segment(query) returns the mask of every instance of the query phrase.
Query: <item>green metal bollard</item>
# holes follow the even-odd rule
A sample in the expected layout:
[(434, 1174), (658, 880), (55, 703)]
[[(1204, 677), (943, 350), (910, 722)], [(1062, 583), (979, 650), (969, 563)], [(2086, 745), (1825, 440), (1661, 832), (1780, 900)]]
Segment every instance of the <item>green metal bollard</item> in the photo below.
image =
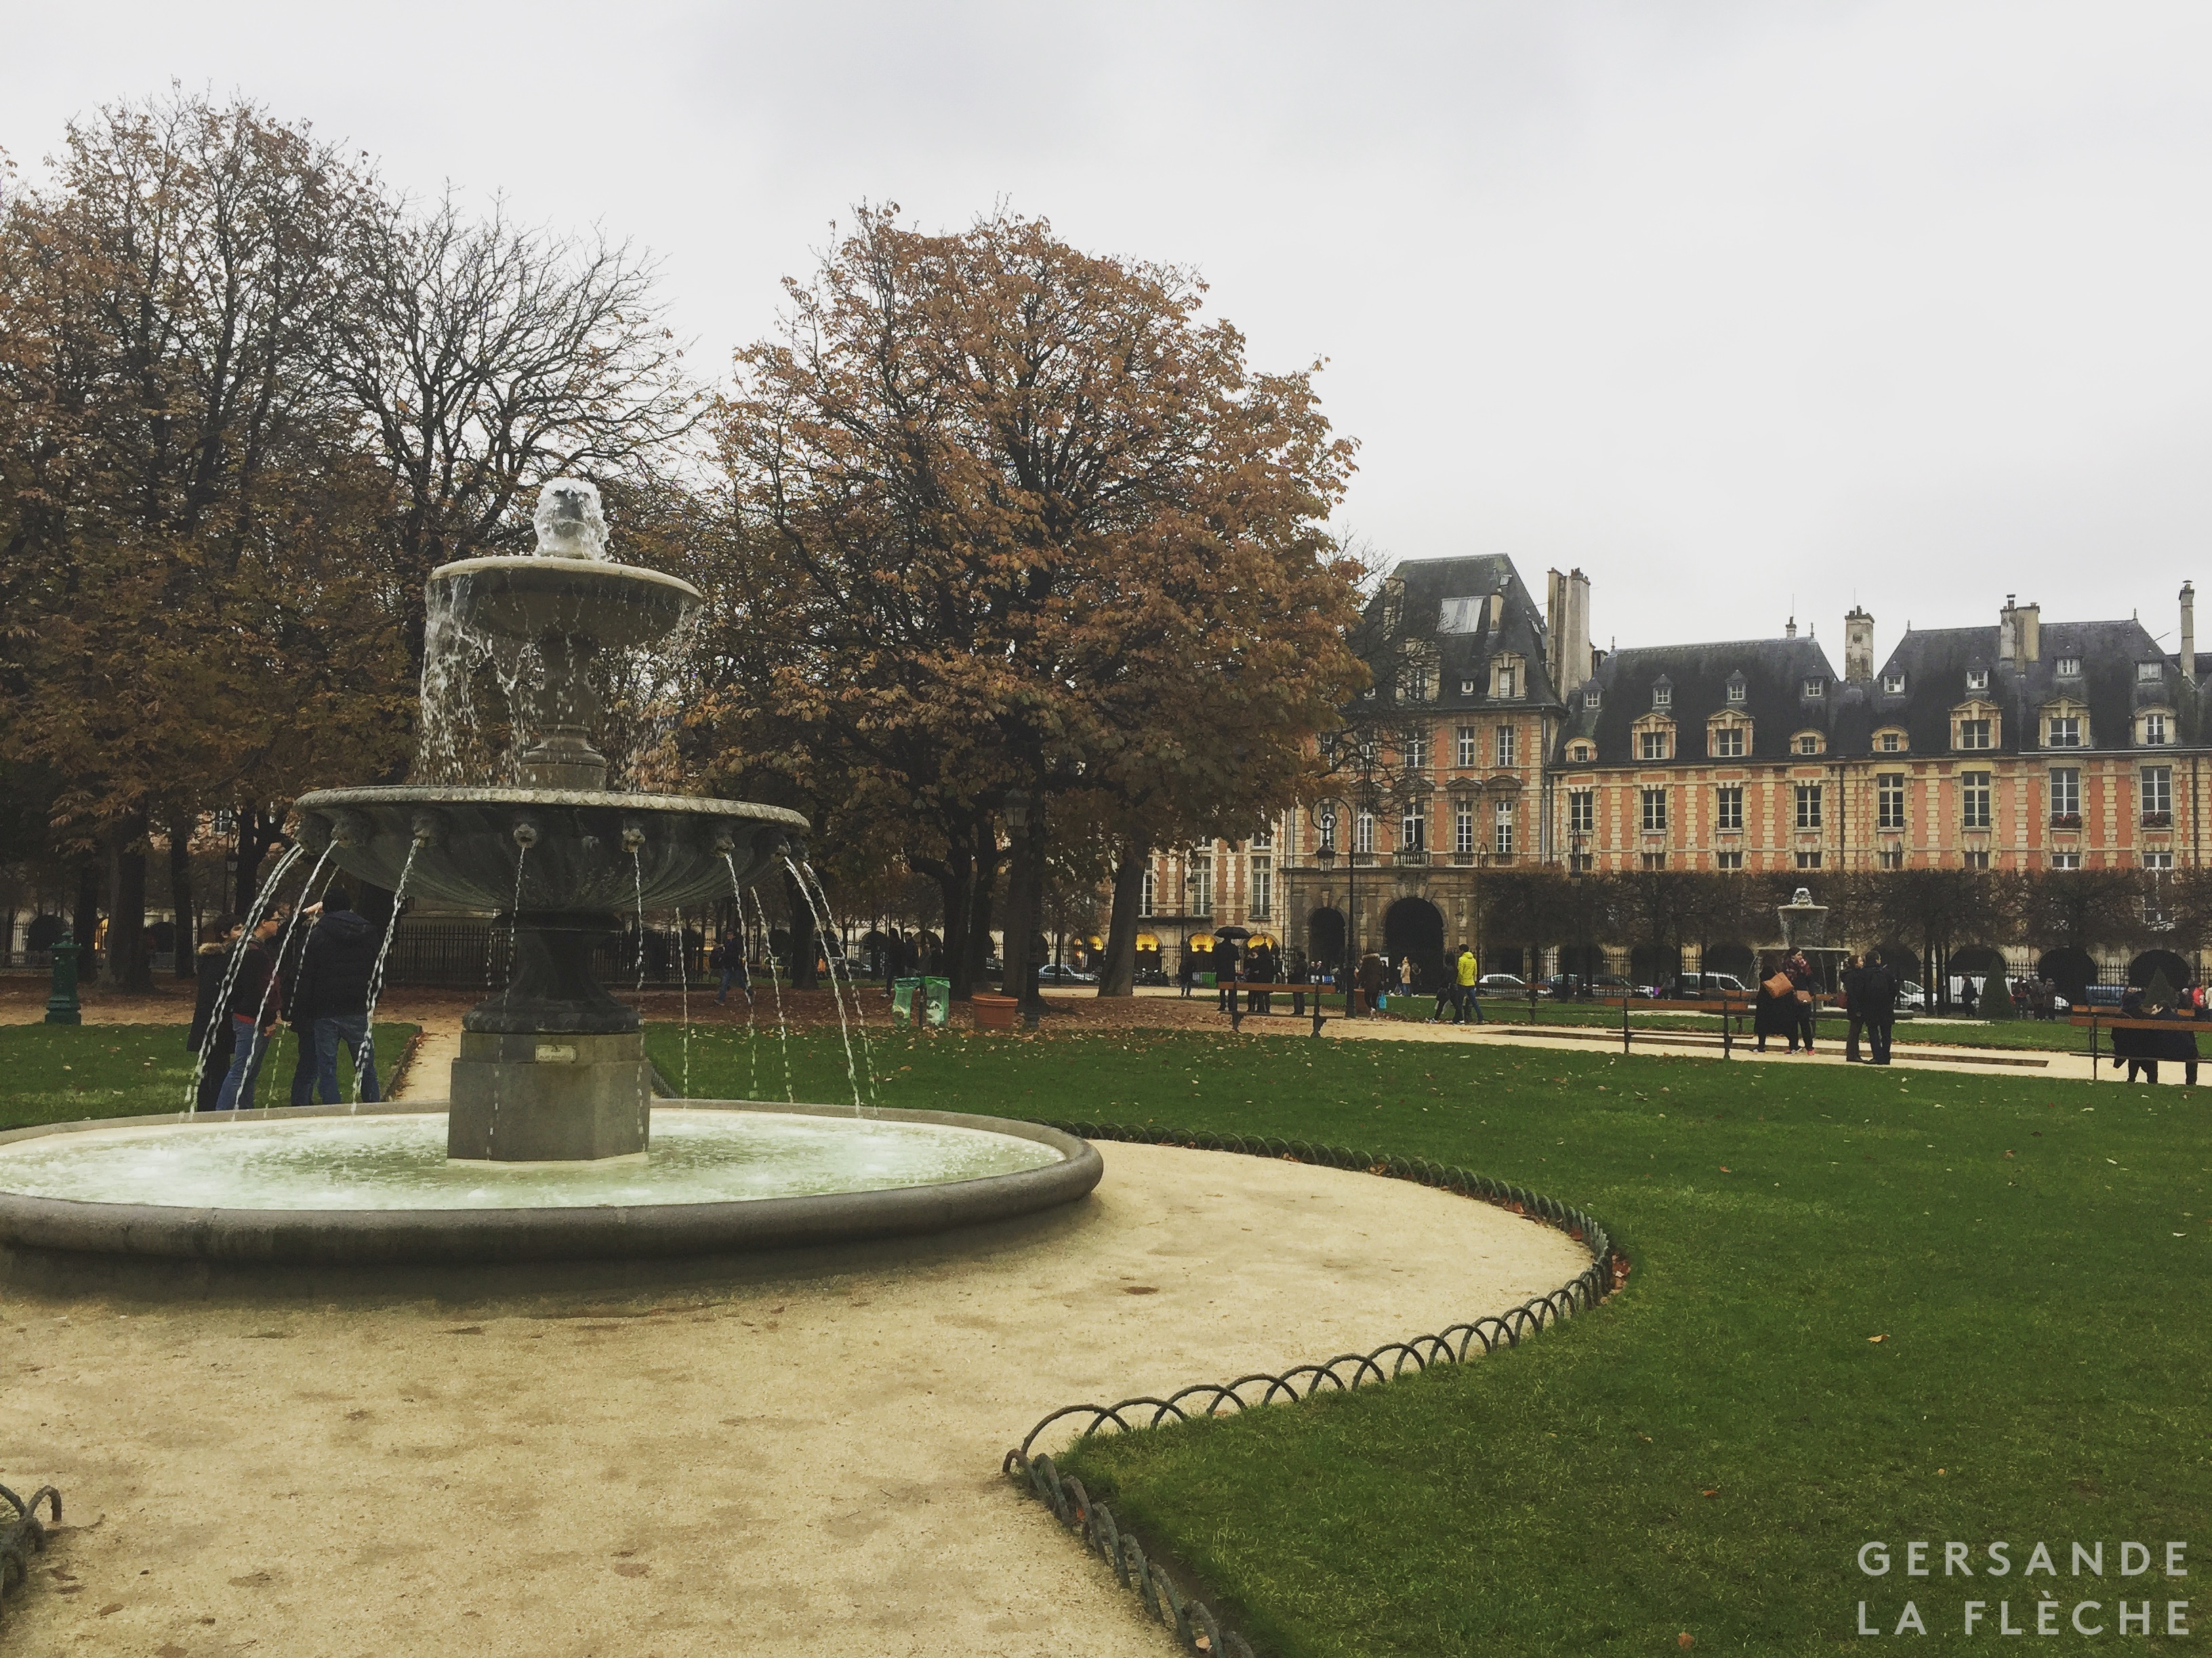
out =
[(45, 1015), (46, 1023), (76, 1026), (82, 1023), (77, 987), (77, 946), (70, 934), (65, 934), (52, 946), (52, 985)]

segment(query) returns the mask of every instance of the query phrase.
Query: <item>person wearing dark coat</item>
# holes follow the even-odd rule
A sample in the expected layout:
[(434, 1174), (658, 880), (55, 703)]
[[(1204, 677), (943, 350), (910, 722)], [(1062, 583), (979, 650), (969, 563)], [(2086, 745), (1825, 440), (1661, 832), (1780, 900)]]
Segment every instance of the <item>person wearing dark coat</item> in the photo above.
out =
[[(2118, 1069), (2124, 1061), (2127, 1082), (2136, 1082), (2140, 1076), (2151, 1083), (2157, 1083), (2158, 1045), (2165, 1033), (2133, 1029), (2115, 1028), (2112, 1031), (2112, 1065)], [(2122, 1019), (2136, 1020), (2147, 1017), (2142, 990), (2131, 986), (2124, 992), (2119, 1007)]]
[(1765, 1052), (1769, 1035), (1782, 1035), (1790, 1037), (1793, 1052), (1795, 1048), (1795, 1010), (1789, 1007), (1790, 997), (1786, 990), (1778, 996), (1771, 986), (1774, 973), (1762, 976), (1754, 997), (1753, 1010), (1756, 1051)]
[(1899, 984), (1896, 976), (1875, 951), (1865, 955), (1860, 988), (1851, 992), (1851, 1012), (1855, 1026), (1863, 1015), (1869, 1045), (1869, 1064), (1889, 1065)]
[(1792, 986), (1791, 1007), (1795, 1015), (1795, 1026), (1791, 1034), (1790, 1051), (1796, 1051), (1799, 1040), (1802, 1041), (1804, 1051), (1808, 1054), (1814, 1052), (1814, 980), (1810, 964), (1802, 953), (1791, 955), (1785, 969)]
[(1849, 959), (1841, 976), (1842, 987), (1848, 1021), (1846, 1045), (1844, 1057), (1846, 1064), (1861, 1062), (1861, 1038), (1863, 1019), (1867, 957), (1855, 954)]
[(206, 1049), (198, 1080), (194, 1110), (213, 1110), (229, 1071), (234, 1051), (234, 1038), (229, 1021), (222, 1016), (219, 1004), (226, 969), (243, 924), (235, 914), (223, 913), (203, 929), (195, 960), (198, 995), (193, 1019), (187, 1039), (188, 1050), (197, 1054)]
[(252, 1110), (255, 1088), (269, 1036), (282, 1015), (283, 993), (277, 977), (278, 936), (286, 918), (286, 907), (275, 905), (262, 913), (243, 948), (222, 1012), (233, 1032), (233, 1060), (212, 1108), (218, 1110)]
[(319, 917), (307, 936), (293, 992), (293, 1021), (296, 1029), (303, 1025), (312, 1036), (314, 1070), (307, 1099), (294, 1103), (309, 1104), (319, 1093), (324, 1104), (341, 1103), (343, 1098), (337, 1078), (337, 1052), (342, 1041), (354, 1059), (362, 1102), (380, 1100), (368, 1018), (368, 1002), (380, 940), (374, 926), (351, 909), (349, 893), (335, 885), (326, 892)]
[(1361, 959), (1356, 974), (1357, 989), (1363, 997), (1366, 1009), (1371, 1014), (1376, 1010), (1389, 983), (1389, 969), (1379, 956), (1369, 952)]
[[(2136, 1033), (2146, 1039), (2154, 1058), (2180, 1064), (2184, 1068), (2184, 1085), (2195, 1085), (2199, 1059), (2195, 1031), (2179, 1027), (2169, 1033), (2165, 1031)], [(2180, 1004), (2173, 1009), (2148, 1008), (2146, 1016), (2175, 1021), (2178, 1024), (2194, 1016), (2188, 992), (2181, 992)]]

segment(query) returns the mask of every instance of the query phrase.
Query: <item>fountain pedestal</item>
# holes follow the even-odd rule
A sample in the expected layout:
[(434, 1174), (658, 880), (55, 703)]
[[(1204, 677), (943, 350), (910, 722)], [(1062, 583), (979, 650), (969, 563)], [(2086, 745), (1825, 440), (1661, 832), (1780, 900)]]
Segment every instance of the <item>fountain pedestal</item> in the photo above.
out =
[(642, 1153), (648, 1148), (653, 1072), (638, 1033), (511, 1033), (464, 1030), (459, 1057), (452, 1064), (447, 1143), (449, 1158), (524, 1163), (598, 1160)]

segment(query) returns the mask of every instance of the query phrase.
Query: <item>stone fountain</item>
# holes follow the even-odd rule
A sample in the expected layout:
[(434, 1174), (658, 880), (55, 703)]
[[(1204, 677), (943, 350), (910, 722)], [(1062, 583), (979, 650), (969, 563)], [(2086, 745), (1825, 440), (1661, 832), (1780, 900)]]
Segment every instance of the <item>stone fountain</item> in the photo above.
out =
[(540, 491), (535, 554), (466, 559), (434, 571), (427, 594), (435, 628), (424, 684), (454, 682), (457, 643), (482, 653), (505, 688), (512, 783), (440, 782), (316, 791), (295, 802), (301, 846), (386, 888), (495, 913), (512, 940), (509, 978), (466, 1014), (447, 1104), (430, 1108), (328, 1106), (64, 1125), (0, 1134), (0, 1277), (66, 1277), (89, 1257), (312, 1268), (690, 1255), (929, 1231), (1026, 1213), (1082, 1197), (1103, 1171), (1086, 1143), (1033, 1124), (972, 1115), (859, 1109), (750, 1101), (655, 1101), (637, 1013), (599, 984), (592, 960), (624, 914), (703, 905), (784, 868), (804, 868), (805, 818), (773, 806), (611, 789), (598, 739), (605, 712), (596, 680), (615, 656), (666, 639), (702, 601), (687, 582), (610, 559), (597, 489), (565, 479)]

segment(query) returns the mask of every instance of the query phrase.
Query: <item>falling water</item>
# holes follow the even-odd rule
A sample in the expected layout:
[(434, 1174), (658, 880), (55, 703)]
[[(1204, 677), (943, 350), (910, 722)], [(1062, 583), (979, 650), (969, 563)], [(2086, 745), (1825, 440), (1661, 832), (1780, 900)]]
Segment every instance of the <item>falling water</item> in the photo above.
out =
[[(787, 1025), (781, 997), (780, 976), (775, 964), (771, 941), (770, 948), (763, 952), (769, 965), (775, 1004), (786, 1082), (787, 1103), (795, 1103), (795, 1093), (792, 1077), (788, 1049)], [(768, 938), (769, 931), (764, 906), (757, 893), (753, 896), (755, 908), (764, 939)], [(740, 888), (739, 901), (742, 905), (744, 893)]]
[(682, 1094), (687, 1100), (690, 1096), (690, 1033), (688, 1009), (688, 942), (681, 909), (677, 908), (675, 917), (678, 944), (677, 954), (679, 972), (680, 1015), (682, 1036)]
[(783, 861), (811, 913), (817, 933), (825, 936), (823, 955), (828, 969), (848, 1067), (848, 1084), (852, 1091), (856, 1116), (861, 1112), (863, 1105), (843, 998), (839, 990), (835, 956), (842, 952), (834, 952), (828, 948), (823, 917), (796, 865), (787, 856)]
[[(255, 1011), (256, 1040), (272, 993), (281, 994), (288, 954), (294, 934), (308, 905), (320, 897), (317, 882), (324, 878), (324, 871), (331, 864), (334, 846), (326, 846), (312, 869), (279, 936), (272, 969)], [(257, 1079), (274, 1044), (273, 1039), (264, 1043), (249, 1074)], [(231, 1113), (232, 1126), (244, 1119), (242, 1110)], [(295, 1030), (294, 1041), (297, 1042), (300, 1035)]]
[(195, 1064), (180, 1115), (191, 1113), (196, 1108), (199, 1085), (217, 1034), (229, 1017), (226, 1008), (231, 991), (258, 922), (276, 887), (289, 869), (304, 854), (305, 847), (295, 844), (286, 850), (257, 895), (245, 918), (246, 925), (232, 950)]
[(757, 1050), (755, 1001), (750, 983), (748, 926), (744, 914), (742, 886), (738, 881), (732, 855), (725, 851), (723, 860), (731, 875), (737, 904), (738, 942), (742, 960), (746, 965), (747, 1054), (749, 1064), (749, 1100), (758, 1098), (757, 1068)]
[[(411, 840), (392, 899), (387, 926), (373, 966), (367, 999), (364, 1055), (367, 1065), (373, 1069), (375, 1060), (374, 1030), (374, 1017), (382, 987), (387, 957), (394, 938), (413, 864), (424, 839), (420, 834)], [(356, 1056), (351, 1104), (356, 1112), (361, 1099), (362, 1057)]]
[[(636, 994), (638, 998), (641, 1027), (642, 1023), (642, 999), (644, 992), (647, 960), (646, 945), (646, 916), (642, 899), (641, 836), (630, 841), (636, 899), (637, 956)], [(650, 1088), (648, 1085), (640, 1089), (638, 1129), (641, 1140), (647, 1130)]]
[[(861, 995), (853, 979), (850, 957), (845, 957), (846, 985), (853, 1003), (854, 1016), (860, 1034), (862, 1061), (870, 1104), (879, 1104), (877, 1082), (872, 1065), (872, 1045)], [(820, 913), (834, 931), (838, 929), (825, 887), (810, 863), (801, 861), (802, 886), (811, 879), (819, 902)], [(842, 956), (842, 933), (838, 932)]]
[[(526, 861), (532, 841), (519, 839), (514, 893), (509, 912), (510, 925), (508, 973), (507, 984), (501, 998), (502, 1033), (516, 971), (520, 911)], [(486, 1158), (495, 1156), (496, 1131), (500, 1103), (500, 1078), (505, 1067), (495, 1064), (490, 1068), (493, 1080), (492, 1109), (486, 1137)]]

